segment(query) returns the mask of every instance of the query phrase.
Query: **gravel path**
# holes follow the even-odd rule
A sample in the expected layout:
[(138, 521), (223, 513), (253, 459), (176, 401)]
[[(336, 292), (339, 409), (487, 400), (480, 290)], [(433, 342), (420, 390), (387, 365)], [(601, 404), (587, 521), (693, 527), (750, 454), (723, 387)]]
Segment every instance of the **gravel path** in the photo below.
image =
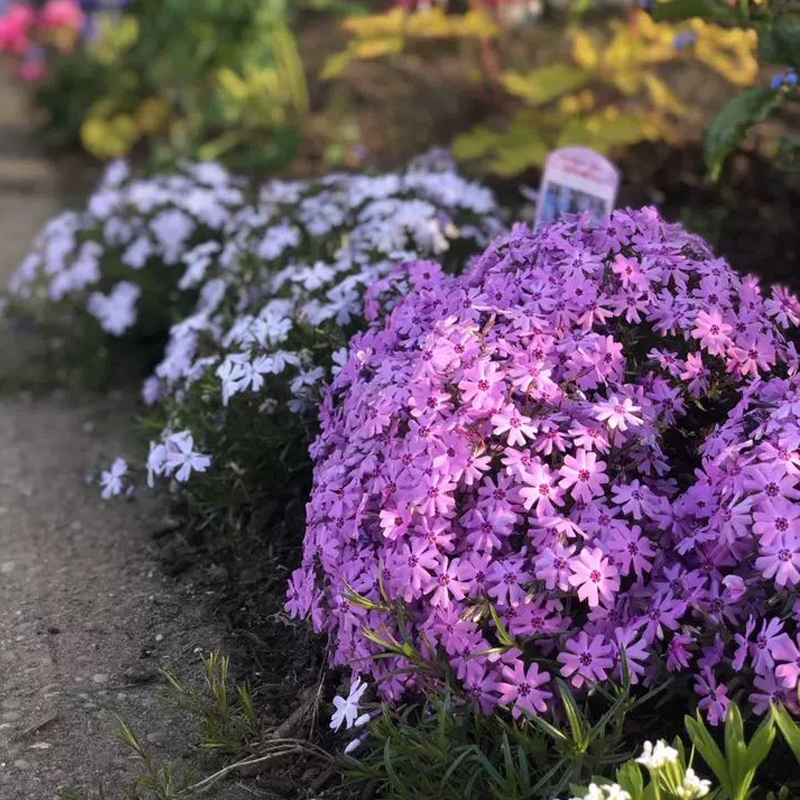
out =
[[(102, 796), (115, 800), (138, 770), (138, 763), (114, 738), (117, 715), (131, 722), (140, 736), (168, 757), (181, 759), (192, 739), (190, 721), (179, 718), (158, 697), (157, 668), (167, 665), (183, 676), (195, 674), (198, 658), (196, 648), (212, 649), (220, 644), (221, 630), (207, 615), (207, 597), (186, 577), (180, 582), (162, 575), (151, 535), (162, 524), (165, 508), (157, 498), (144, 497), (130, 503), (103, 504), (95, 487), (84, 485), (85, 473), (107, 463), (123, 449), (122, 433), (132, 430), (132, 409), (127, 398), (95, 398), (87, 402), (59, 393), (45, 396), (0, 395), (0, 800), (50, 800), (70, 792), (87, 800)], [(27, 250), (38, 227), (57, 207), (54, 195), (57, 182), (49, 165), (32, 148), (30, 133), (19, 122), (27, 117), (18, 94), (0, 80), (0, 284)], [(0, 371), (7, 355), (21, 350), (17, 334), (0, 329)]]

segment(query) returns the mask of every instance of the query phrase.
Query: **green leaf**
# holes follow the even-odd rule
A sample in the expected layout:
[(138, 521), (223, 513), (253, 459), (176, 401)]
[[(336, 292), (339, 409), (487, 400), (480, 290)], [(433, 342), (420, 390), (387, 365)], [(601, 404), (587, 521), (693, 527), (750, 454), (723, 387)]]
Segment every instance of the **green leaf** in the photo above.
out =
[(710, 734), (699, 712), (697, 718), (685, 717), (685, 724), (690, 738), (697, 751), (715, 775), (721, 785), (729, 795), (733, 796), (734, 790), (725, 757)]
[[(771, 750), (776, 736), (775, 724), (773, 718), (770, 716), (763, 721), (751, 739), (747, 747), (746, 757), (748, 771), (747, 790), (755, 779), (755, 774), (760, 765), (765, 761)], [(746, 792), (742, 796), (747, 797)]]
[(735, 96), (723, 108), (709, 126), (705, 138), (705, 160), (714, 180), (718, 177), (723, 163), (727, 157), (735, 148), (754, 124), (764, 121), (779, 108), (784, 98), (784, 92), (763, 86), (748, 89)]
[(541, 131), (521, 117), (511, 120), (508, 131), (499, 132), (485, 126), (478, 126), (456, 138), (452, 146), (454, 156), (460, 161), (465, 161), (492, 156), (491, 168), (496, 174), (506, 177), (517, 175), (532, 166), (541, 166), (546, 159), (550, 148), (543, 138)]
[(737, 787), (741, 785), (743, 776), (747, 770), (747, 762), (743, 723), (741, 714), (736, 703), (731, 703), (727, 712), (725, 724), (725, 752), (731, 783)]
[(616, 773), (616, 780), (618, 784), (634, 798), (638, 798), (644, 790), (644, 779), (640, 767), (635, 761), (631, 760), (618, 769)]
[(762, 61), (783, 66), (791, 66), (800, 69), (800, 23), (781, 21), (776, 25), (772, 27), (760, 27), (759, 32), (759, 56)]
[(590, 741), (588, 726), (576, 703), (574, 696), (568, 686), (563, 681), (558, 680), (559, 693), (566, 713), (572, 734), (573, 741), (576, 751), (581, 753), (585, 752)]
[(501, 77), (502, 82), (506, 90), (511, 94), (533, 105), (543, 105), (589, 84), (592, 79), (592, 75), (583, 69), (564, 63), (555, 63), (534, 70), (525, 74), (513, 72), (504, 73)]
[(729, 18), (733, 17), (730, 7), (712, 0), (668, 0), (668, 2), (656, 2), (651, 11), (651, 15), (655, 21), (673, 21), (689, 19), (693, 17), (710, 18)]
[(800, 728), (783, 706), (773, 706), (772, 711), (773, 717), (784, 739), (792, 751), (799, 764), (800, 762)]

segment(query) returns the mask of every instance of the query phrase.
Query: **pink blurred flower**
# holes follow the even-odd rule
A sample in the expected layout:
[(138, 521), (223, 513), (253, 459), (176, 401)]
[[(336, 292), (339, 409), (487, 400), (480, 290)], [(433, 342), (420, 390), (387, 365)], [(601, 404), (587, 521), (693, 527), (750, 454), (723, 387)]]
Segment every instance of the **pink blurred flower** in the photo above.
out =
[(0, 17), (0, 52), (6, 51), (14, 55), (23, 55), (28, 49), (31, 43), (29, 34), (36, 21), (35, 11), (26, 3), (14, 3), (8, 10), (4, 16)]
[(39, 13), (38, 22), (44, 30), (49, 31), (64, 29), (77, 32), (82, 30), (86, 22), (86, 16), (77, 0), (48, 0)]

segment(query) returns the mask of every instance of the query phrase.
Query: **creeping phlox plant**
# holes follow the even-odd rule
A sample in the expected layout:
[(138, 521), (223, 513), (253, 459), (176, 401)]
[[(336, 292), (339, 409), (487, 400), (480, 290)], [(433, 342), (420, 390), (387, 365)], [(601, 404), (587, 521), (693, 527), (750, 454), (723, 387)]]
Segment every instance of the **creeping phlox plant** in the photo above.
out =
[[(175, 431), (191, 432), (192, 444), (213, 457), (213, 479), (221, 478), (229, 507), (231, 486), (249, 478), (254, 487), (265, 483), (264, 474), (283, 450), (275, 442), (292, 438), (297, 426), (312, 427), (323, 381), (329, 380), (351, 334), (364, 328), (378, 301), (370, 294), (385, 285), (397, 262), (432, 255), (455, 268), (483, 247), (502, 227), (494, 197), (486, 188), (461, 180), (448, 160), (436, 167), (422, 160), (405, 173), (378, 176), (332, 175), (318, 181), (272, 182), (262, 187), (258, 204), (242, 208), (229, 221), (223, 241), (204, 241), (182, 255), (185, 271), (178, 284), (183, 288), (202, 287), (196, 310), (173, 327), (164, 358), (144, 387), (146, 401), (160, 400), (169, 418), (160, 442), (154, 443), (148, 465), (151, 476), (172, 475), (169, 458)], [(308, 463), (302, 436), (293, 469)], [(280, 482), (286, 483), (286, 470), (280, 468)], [(190, 476), (175, 475), (181, 483)]]
[[(800, 674), (800, 641), (797, 637), (797, 621), (800, 615), (797, 593), (800, 576), (800, 378), (794, 374), (788, 378), (753, 382), (722, 425), (716, 428), (701, 447), (703, 462), (694, 485), (676, 502), (671, 541), (681, 560), (688, 558), (697, 571), (688, 575), (685, 599), (693, 606), (698, 598), (714, 637), (713, 643), (693, 654), (697, 636), (685, 641), (683, 669), (695, 664), (696, 688), (712, 721), (725, 715), (731, 690), (741, 685), (751, 689), (750, 701), (757, 713), (764, 714), (771, 702), (782, 704), (794, 713), (799, 713), (797, 690)], [(706, 588), (701, 579), (706, 574), (713, 582), (711, 596), (704, 598)]]
[[(66, 211), (44, 226), (31, 253), (11, 278), (8, 289), (10, 305), (21, 305), (37, 311), (41, 317), (53, 316), (54, 307), (72, 320), (87, 316), (107, 335), (141, 340), (145, 335), (166, 335), (173, 313), (180, 312), (180, 280), (184, 255), (198, 242), (220, 237), (230, 218), (246, 204), (241, 182), (215, 163), (189, 164), (179, 173), (142, 179), (133, 177), (124, 161), (113, 163), (83, 211)], [(191, 296), (186, 302), (186, 311), (192, 307)]]
[[(792, 630), (791, 603), (781, 604), (770, 567), (785, 539), (747, 534), (742, 527), (723, 527), (724, 507), (709, 519), (699, 504), (715, 510), (713, 486), (680, 495), (694, 483), (703, 431), (724, 418), (742, 390), (764, 375), (793, 375), (799, 362), (794, 344), (800, 313), (799, 301), (780, 287), (764, 294), (755, 278), (741, 278), (698, 238), (648, 209), (616, 212), (605, 225), (574, 217), (535, 234), (522, 224), (494, 243), (463, 277), (449, 277), (425, 262), (407, 267), (411, 290), (378, 326), (352, 339), (348, 360), (326, 391), (321, 410), (321, 433), (313, 446), (314, 486), (308, 509), (303, 564), (290, 581), (287, 609), (333, 637), (332, 662), (374, 679), (383, 699), (396, 700), (409, 690), (453, 686), (485, 713), (508, 707), (515, 717), (548, 711), (559, 675), (579, 690), (610, 680), (652, 684), (663, 671), (693, 673), (701, 703), (714, 722), (724, 710), (727, 693), (741, 685), (719, 669), (734, 629), (742, 634), (740, 662), (754, 665), (762, 623), (744, 624), (769, 606), (776, 619), (769, 633)], [(756, 495), (770, 482), (795, 480), (776, 477), (778, 466), (791, 471), (796, 442), (788, 433), (785, 441), (773, 442), (774, 459), (726, 483)], [(775, 681), (794, 691), (798, 674), (784, 669)], [(792, 588), (791, 578), (782, 572), (777, 589)], [(695, 532), (688, 512), (709, 525)], [(765, 500), (752, 498), (752, 513), (762, 513)], [(745, 695), (774, 689), (744, 684)], [(745, 564), (755, 555), (763, 560), (753, 570)]]
[[(306, 440), (323, 381), (329, 378), (351, 334), (361, 329), (380, 308), (377, 292), (396, 288), (391, 276), (398, 262), (432, 256), (455, 270), (503, 230), (500, 211), (490, 190), (461, 179), (449, 158), (434, 152), (416, 161), (406, 172), (373, 177), (339, 174), (316, 181), (269, 182), (256, 194), (216, 164), (186, 165), (180, 174), (143, 179), (132, 178), (122, 161), (112, 165), (84, 212), (68, 212), (50, 223), (10, 283), (11, 306), (45, 309), (44, 319), (57, 307), (75, 335), (74, 319), (81, 320), (116, 353), (123, 341), (133, 346), (152, 339), (158, 365), (142, 392), (165, 426), (148, 459), (149, 477), (167, 476), (185, 484), (194, 473), (205, 472), (222, 494), (218, 507), (232, 506), (232, 487), (249, 478), (253, 488), (264, 481), (262, 468), (283, 452), (277, 441), (296, 440), (295, 467), (307, 466)], [(136, 471), (117, 461), (103, 476), (103, 492), (109, 497), (127, 490)], [(283, 485), (287, 480), (283, 465), (276, 470)]]

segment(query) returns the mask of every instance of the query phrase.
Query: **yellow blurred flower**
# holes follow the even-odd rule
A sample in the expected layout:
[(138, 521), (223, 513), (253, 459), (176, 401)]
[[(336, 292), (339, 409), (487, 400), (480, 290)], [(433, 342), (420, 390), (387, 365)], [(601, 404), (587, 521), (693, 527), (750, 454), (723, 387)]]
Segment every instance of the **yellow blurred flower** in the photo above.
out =
[(168, 123), (171, 113), (171, 108), (169, 103), (162, 98), (152, 97), (144, 100), (139, 106), (134, 113), (135, 122), (138, 129), (142, 134), (153, 134), (163, 129)]
[(98, 116), (90, 116), (83, 123), (81, 127), (81, 139), (86, 149), (99, 159), (105, 160), (126, 155), (131, 149), (138, 139), (138, 128), (133, 117), (126, 114), (118, 114), (110, 118), (105, 118)]

